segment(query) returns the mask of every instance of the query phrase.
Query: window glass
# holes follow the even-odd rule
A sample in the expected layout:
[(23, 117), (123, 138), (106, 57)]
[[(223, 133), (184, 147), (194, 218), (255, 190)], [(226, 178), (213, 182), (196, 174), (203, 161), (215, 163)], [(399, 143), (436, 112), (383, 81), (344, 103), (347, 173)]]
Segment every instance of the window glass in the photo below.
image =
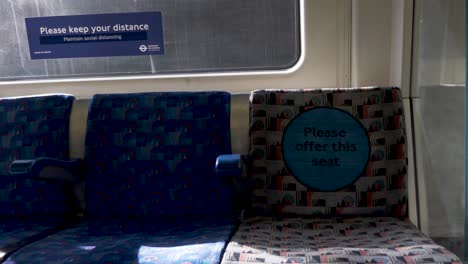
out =
[[(0, 47), (0, 80), (77, 76), (101, 76), (135, 74), (162, 74), (264, 70), (278, 70), (290, 68), (298, 61), (301, 51), (300, 43), (299, 0), (157, 0), (79, 0), (12, 0), (0, 2), (0, 35), (3, 43)], [(165, 54), (161, 55), (36, 60), (30, 59), (25, 22), (25, 18), (31, 17), (138, 12), (148, 12), (157, 11), (162, 12)]]
[(423, 231), (433, 239), (461, 257), (463, 257), (463, 246), (465, 238), (464, 219), (466, 207), (465, 201), (465, 140), (464, 131), (466, 119), (464, 110), (465, 106), (465, 63), (466, 59), (465, 22), (465, 0), (417, 0), (416, 5), (416, 37), (414, 57), (414, 75), (412, 95), (417, 163), (417, 180), (419, 184), (419, 195), (421, 226)]

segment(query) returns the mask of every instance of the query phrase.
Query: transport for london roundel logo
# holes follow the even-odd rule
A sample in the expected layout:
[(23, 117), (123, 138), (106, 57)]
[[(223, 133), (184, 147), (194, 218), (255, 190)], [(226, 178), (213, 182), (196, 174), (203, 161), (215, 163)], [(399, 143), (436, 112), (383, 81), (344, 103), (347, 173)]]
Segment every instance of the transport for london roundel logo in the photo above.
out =
[(315, 107), (297, 116), (289, 123), (284, 132), (282, 141), (283, 157), (285, 164), (293, 176), (301, 183), (317, 191), (335, 191), (343, 188), (355, 182), (365, 170), (369, 159), (370, 151), (370, 144), (367, 131), (359, 121), (349, 113), (341, 109), (329, 107)]

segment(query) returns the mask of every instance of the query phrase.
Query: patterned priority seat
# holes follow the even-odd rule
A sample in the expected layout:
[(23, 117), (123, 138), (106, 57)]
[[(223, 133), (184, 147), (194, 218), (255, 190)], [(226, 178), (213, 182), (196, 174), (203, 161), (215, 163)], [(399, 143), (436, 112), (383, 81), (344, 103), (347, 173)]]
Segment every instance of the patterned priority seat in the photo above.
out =
[(25, 175), (9, 175), (9, 166), (14, 160), (44, 157), (56, 158), (65, 160), (69, 158), (69, 127), (70, 115), (74, 97), (69, 95), (59, 94), (53, 95), (7, 98), (0, 99), (0, 258), (24, 245), (47, 235), (55, 231), (65, 223), (72, 212), (68, 186), (60, 181), (41, 179), (32, 175), (25, 177)]
[(228, 245), (222, 260), (222, 264), (247, 263), (267, 263), (271, 264), (288, 263), (461, 263), (457, 257), (419, 232), (407, 219), (407, 157), (403, 110), (399, 88), (364, 88), (360, 89), (261, 90), (252, 92), (250, 99), (250, 153), (252, 160), (252, 170), (249, 176), (251, 184), (251, 207), (247, 218), (242, 221), (239, 228)]
[(85, 158), (86, 168), (86, 221), (19, 250), (8, 259), (7, 263), (162, 263), (166, 264), (197, 263), (210, 264), (219, 263), (226, 244), (237, 226), (237, 221), (233, 215), (231, 190), (228, 182), (214, 172), (217, 155), (231, 153), (230, 128), (230, 94), (225, 92), (169, 92), (130, 94), (95, 95), (91, 102), (88, 117)]

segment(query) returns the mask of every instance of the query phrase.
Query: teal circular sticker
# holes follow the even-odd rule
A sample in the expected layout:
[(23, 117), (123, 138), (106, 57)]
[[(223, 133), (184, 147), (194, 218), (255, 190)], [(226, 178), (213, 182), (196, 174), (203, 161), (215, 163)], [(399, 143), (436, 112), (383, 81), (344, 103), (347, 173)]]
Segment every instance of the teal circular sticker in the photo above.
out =
[(370, 153), (370, 144), (367, 132), (361, 123), (349, 113), (340, 109), (328, 107), (315, 107), (297, 116), (289, 123), (284, 132), (282, 142), (283, 158), (287, 168), (296, 179), (306, 186), (319, 191), (335, 191), (343, 188), (353, 183), (361, 176), (367, 165)]

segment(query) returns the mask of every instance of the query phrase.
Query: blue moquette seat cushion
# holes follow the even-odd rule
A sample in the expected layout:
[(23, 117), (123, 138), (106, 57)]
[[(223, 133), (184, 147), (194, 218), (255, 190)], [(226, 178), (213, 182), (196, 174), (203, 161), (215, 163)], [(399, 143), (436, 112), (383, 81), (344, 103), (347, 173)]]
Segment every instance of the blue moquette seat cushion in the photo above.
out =
[(2, 218), (0, 221), (0, 260), (7, 254), (19, 248), (56, 232), (63, 228), (68, 222), (64, 219), (52, 217), (30, 217), (26, 218)]
[(174, 218), (157, 219), (141, 218), (142, 219), (124, 220), (94, 221), (82, 223), (75, 227), (62, 231), (23, 248), (11, 255), (5, 263), (13, 264), (28, 263), (130, 263), (138, 263), (183, 264), (187, 263), (202, 264), (218, 264), (221, 260), (224, 249), (236, 227), (236, 221), (232, 220), (211, 218), (210, 219)]

